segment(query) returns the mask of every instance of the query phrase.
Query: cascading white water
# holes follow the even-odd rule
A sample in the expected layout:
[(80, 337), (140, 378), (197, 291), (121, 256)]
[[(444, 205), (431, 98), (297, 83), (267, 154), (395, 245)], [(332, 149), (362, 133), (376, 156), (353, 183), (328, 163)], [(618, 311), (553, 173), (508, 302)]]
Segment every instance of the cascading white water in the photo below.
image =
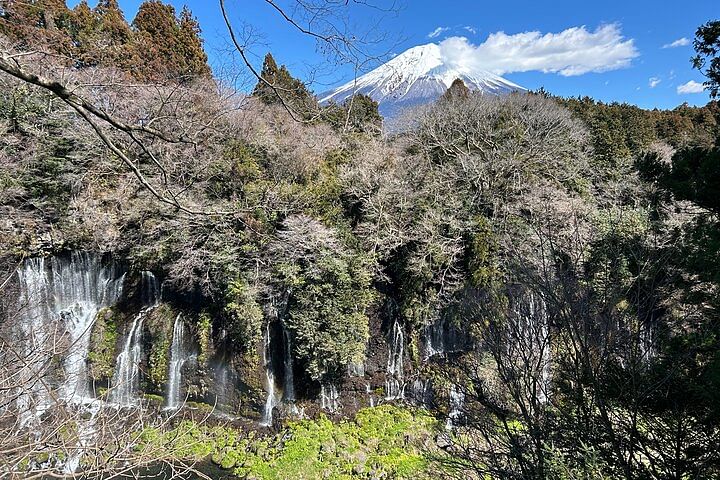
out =
[(364, 362), (349, 362), (348, 365), (348, 375), (355, 377), (365, 377), (365, 366)]
[(404, 352), (404, 337), (401, 325), (397, 320), (393, 324), (390, 334), (388, 358), (386, 374), (386, 385), (385, 392), (387, 400), (400, 399), (404, 398), (404, 366), (403, 362)]
[(444, 334), (442, 327), (442, 323), (434, 322), (425, 328), (425, 337), (426, 345), (425, 360), (436, 355), (440, 355), (444, 354), (446, 350), (444, 342)]
[(367, 382), (366, 387), (366, 393), (368, 396), (370, 407), (375, 407), (375, 400), (373, 396), (372, 391), (371, 384)]
[(321, 408), (332, 413), (336, 412), (340, 409), (339, 394), (338, 390), (336, 385), (330, 384), (327, 385), (323, 384), (321, 386), (320, 398), (321, 402)]
[(116, 363), (117, 367), (111, 383), (111, 388), (109, 396), (109, 401), (124, 406), (134, 405), (139, 391), (140, 375), (139, 365), (142, 357), (142, 333), (144, 316), (146, 312), (142, 310), (134, 319), (123, 349), (117, 357)]
[(179, 408), (182, 402), (181, 390), (182, 374), (183, 365), (192, 357), (186, 346), (185, 335), (185, 324), (180, 313), (175, 320), (173, 330), (173, 337), (170, 352), (171, 357), (169, 364), (166, 406), (167, 409), (175, 409)]
[(284, 372), (283, 401), (291, 403), (295, 401), (294, 378), (293, 367), (293, 355), (291, 338), (288, 330), (283, 325), (282, 332), (283, 330), (284, 348)]
[[(71, 403), (87, 403), (90, 399), (86, 365), (89, 347), (90, 330), (99, 310), (116, 302), (122, 291), (124, 275), (113, 266), (104, 266), (99, 256), (85, 252), (74, 252), (68, 256), (54, 257), (48, 262), (43, 258), (27, 259), (18, 271), (20, 294), (19, 326), (24, 353), (28, 359), (25, 375), (32, 380), (32, 387), (21, 395), (18, 404), (21, 418), (29, 419), (38, 415), (51, 405), (53, 397)], [(62, 351), (62, 369), (48, 370), (48, 360), (57, 354)], [(56, 386), (58, 392), (50, 393)]]
[(458, 421), (462, 415), (462, 410), (465, 400), (465, 396), (463, 392), (459, 390), (455, 384), (452, 384), (449, 392), (449, 411), (446, 423), (446, 429), (449, 430), (457, 426)]
[(158, 305), (161, 299), (162, 294), (161, 291), (161, 285), (155, 275), (149, 271), (142, 271), (141, 276), (141, 296), (143, 305), (147, 307), (153, 307)]
[(535, 398), (541, 403), (547, 402), (550, 394), (552, 361), (551, 356), (551, 339), (549, 331), (549, 322), (547, 310), (542, 296), (536, 296), (532, 291), (527, 294), (520, 296), (516, 301), (514, 307), (514, 315), (520, 341), (524, 350), (523, 354), (528, 361), (534, 365), (532, 387), (535, 393)]
[(263, 362), (266, 378), (266, 382), (267, 396), (264, 408), (262, 420), (260, 424), (263, 426), (268, 426), (272, 425), (273, 414), (273, 410), (279, 404), (278, 396), (276, 392), (275, 379), (272, 363), (271, 346), (271, 338), (270, 322), (267, 322), (264, 341), (263, 356)]
[(153, 273), (148, 271), (143, 271), (141, 275), (141, 296), (144, 307), (135, 317), (129, 331), (122, 351), (118, 354), (116, 362), (116, 370), (112, 379), (109, 400), (122, 406), (136, 405), (140, 388), (140, 364), (143, 352), (142, 346), (143, 324), (146, 314), (158, 305), (160, 300), (160, 288), (159, 283)]

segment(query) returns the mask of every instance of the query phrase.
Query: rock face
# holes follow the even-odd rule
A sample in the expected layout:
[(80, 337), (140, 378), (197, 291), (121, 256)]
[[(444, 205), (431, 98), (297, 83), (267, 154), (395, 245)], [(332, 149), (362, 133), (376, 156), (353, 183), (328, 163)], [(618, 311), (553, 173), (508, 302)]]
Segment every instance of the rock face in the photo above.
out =
[[(396, 308), (378, 307), (369, 314), (371, 335), (364, 360), (348, 364), (346, 373), (321, 383), (310, 380), (294, 368), (291, 336), (277, 316), (267, 316), (258, 348), (246, 353), (237, 353), (218, 324), (214, 326), (205, 305), (189, 307), (171, 291), (163, 292), (161, 280), (150, 272), (126, 272), (116, 264), (95, 254), (78, 252), (60, 256), (26, 260), (18, 274), (19, 304), (22, 313), (14, 326), (27, 345), (42, 345), (45, 335), (60, 331), (70, 353), (66, 355), (51, 350), (36, 359), (52, 371), (44, 372), (29, 370), (26, 374), (47, 376), (64, 401), (102, 399), (116, 406), (131, 408), (147, 403), (174, 410), (188, 406), (196, 408), (203, 404), (219, 413), (253, 419), (261, 425), (272, 426), (283, 416), (297, 417), (322, 411), (330, 415), (348, 415), (363, 407), (396, 401), (405, 401), (431, 404), (432, 382), (418, 373), (423, 362), (432, 360), (419, 354), (418, 346), (423, 342), (439, 359), (458, 345), (457, 332), (445, 325), (429, 329), (424, 339), (414, 337), (399, 318)], [(20, 400), (28, 418), (38, 417), (50, 403), (40, 392), (30, 392)]]
[(379, 111), (386, 119), (396, 117), (403, 109), (432, 102), (438, 99), (452, 84), (457, 79), (462, 80), (469, 89), (483, 94), (500, 95), (526, 89), (499, 76), (487, 71), (449, 64), (444, 59), (439, 44), (428, 44), (414, 47), (397, 56), (385, 64), (366, 74), (335, 89), (320, 95), (321, 103), (335, 102), (340, 103), (355, 94), (366, 94), (379, 103)]

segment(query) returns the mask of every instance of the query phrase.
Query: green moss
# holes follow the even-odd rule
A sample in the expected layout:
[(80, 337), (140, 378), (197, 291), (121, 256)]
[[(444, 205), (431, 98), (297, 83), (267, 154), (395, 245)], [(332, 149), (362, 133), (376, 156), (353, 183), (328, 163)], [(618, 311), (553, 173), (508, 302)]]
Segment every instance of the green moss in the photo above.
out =
[(149, 403), (154, 406), (159, 406), (157, 407), (164, 405), (165, 401), (165, 400), (162, 396), (158, 395), (150, 394), (143, 394), (143, 399), (147, 401)]
[(477, 287), (485, 287), (490, 286), (493, 282), (499, 278), (500, 274), (495, 258), (498, 250), (497, 239), (489, 220), (482, 216), (475, 217), (475, 227), (470, 243), (469, 266), (470, 277), (473, 285)]
[(226, 303), (224, 308), (226, 316), (226, 327), (231, 337), (237, 344), (240, 351), (249, 351), (261, 337), (261, 328), (263, 317), (262, 309), (256, 299), (256, 293), (249, 283), (244, 278), (238, 278), (229, 283), (226, 293)]
[(96, 317), (91, 333), (90, 344), (88, 358), (89, 373), (92, 379), (97, 380), (110, 379), (114, 373), (116, 357), (116, 347), (118, 336), (118, 331), (117, 327), (119, 314), (114, 308), (109, 307), (99, 311)]
[(171, 340), (173, 325), (177, 314), (168, 304), (162, 304), (151, 312), (146, 323), (148, 333), (149, 357), (147, 377), (150, 384), (153, 389), (158, 392), (162, 390), (167, 381)]
[(153, 342), (149, 357), (149, 377), (150, 381), (156, 388), (161, 389), (163, 385), (167, 382), (169, 359), (170, 339), (165, 337)]
[(374, 478), (419, 479), (438, 478), (438, 465), (430, 463), (429, 456), (435, 453), (429, 446), (437, 422), (427, 414), (389, 405), (361, 410), (353, 421), (334, 423), (325, 417), (314, 420), (306, 420), (289, 424), (284, 431), (271, 438), (255, 438), (252, 433), (246, 436), (230, 428), (201, 426), (191, 422), (183, 422), (174, 431), (161, 433), (153, 428), (142, 432), (140, 448), (147, 444), (169, 450), (172, 455), (191, 461), (199, 461), (209, 458), (212, 462), (242, 478), (254, 478), (268, 480), (292, 478), (297, 479), (336, 479), (369, 478), (368, 473), (373, 472)]
[(199, 365), (206, 365), (210, 356), (211, 344), (211, 326), (212, 324), (210, 315), (206, 312), (204, 312), (199, 315), (197, 323), (197, 339), (199, 344), (200, 350), (198, 357)]

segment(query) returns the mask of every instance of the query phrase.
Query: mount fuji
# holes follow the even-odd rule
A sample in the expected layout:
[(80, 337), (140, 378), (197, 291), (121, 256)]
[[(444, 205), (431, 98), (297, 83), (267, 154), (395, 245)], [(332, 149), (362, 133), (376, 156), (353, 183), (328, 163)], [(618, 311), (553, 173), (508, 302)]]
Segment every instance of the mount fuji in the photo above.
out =
[(377, 68), (362, 76), (337, 88), (319, 96), (321, 103), (335, 102), (340, 103), (355, 94), (366, 94), (379, 103), (380, 113), (387, 118), (391, 118), (399, 113), (402, 109), (432, 102), (439, 98), (450, 86), (455, 79), (461, 79), (469, 89), (485, 94), (498, 95), (527, 90), (518, 85), (490, 72), (465, 66), (451, 65), (443, 61), (443, 56), (439, 45), (432, 43), (411, 48)]

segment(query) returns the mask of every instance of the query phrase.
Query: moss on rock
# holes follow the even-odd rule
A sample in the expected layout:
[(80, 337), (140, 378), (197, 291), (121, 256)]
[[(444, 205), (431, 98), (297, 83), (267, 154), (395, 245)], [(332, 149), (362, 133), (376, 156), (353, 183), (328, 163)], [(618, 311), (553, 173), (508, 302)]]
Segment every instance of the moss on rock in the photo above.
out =
[(168, 375), (168, 369), (170, 358), (170, 347), (172, 339), (172, 331), (175, 318), (178, 314), (173, 308), (166, 304), (161, 304), (150, 312), (146, 322), (148, 361), (148, 367), (147, 376), (149, 387), (146, 391), (150, 393), (161, 393), (167, 381)]
[(120, 318), (120, 313), (112, 307), (101, 309), (98, 313), (91, 332), (90, 344), (88, 358), (88, 368), (90, 376), (93, 380), (98, 381), (107, 380), (111, 378), (115, 370), (116, 354), (116, 348), (118, 336), (118, 325)]
[(199, 346), (198, 362), (202, 366), (206, 365), (212, 353), (211, 332), (212, 321), (209, 313), (203, 312), (198, 316), (197, 327), (197, 338)]

